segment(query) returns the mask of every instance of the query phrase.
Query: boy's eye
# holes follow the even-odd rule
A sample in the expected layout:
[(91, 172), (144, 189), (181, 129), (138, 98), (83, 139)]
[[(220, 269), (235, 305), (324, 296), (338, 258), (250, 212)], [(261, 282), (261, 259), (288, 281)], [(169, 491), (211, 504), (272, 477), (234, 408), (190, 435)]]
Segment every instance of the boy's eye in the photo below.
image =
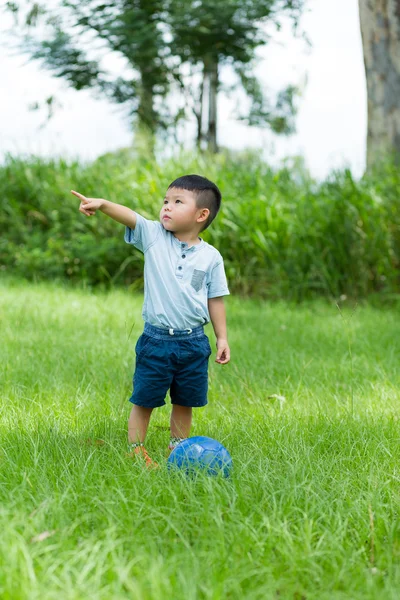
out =
[[(177, 199), (176, 202), (181, 202), (181, 200)], [(165, 200), (164, 199), (164, 204), (169, 201)]]

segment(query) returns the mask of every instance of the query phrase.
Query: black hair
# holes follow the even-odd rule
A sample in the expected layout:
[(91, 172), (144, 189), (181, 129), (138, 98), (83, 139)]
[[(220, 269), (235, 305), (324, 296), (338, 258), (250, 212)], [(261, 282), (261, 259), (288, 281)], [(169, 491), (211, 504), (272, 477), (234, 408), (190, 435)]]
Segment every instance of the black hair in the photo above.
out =
[(209, 226), (216, 216), (221, 206), (221, 193), (218, 187), (212, 182), (206, 178), (195, 174), (181, 176), (169, 185), (168, 189), (173, 188), (188, 190), (194, 192), (197, 208), (206, 208), (210, 210), (208, 218), (200, 231), (204, 231)]

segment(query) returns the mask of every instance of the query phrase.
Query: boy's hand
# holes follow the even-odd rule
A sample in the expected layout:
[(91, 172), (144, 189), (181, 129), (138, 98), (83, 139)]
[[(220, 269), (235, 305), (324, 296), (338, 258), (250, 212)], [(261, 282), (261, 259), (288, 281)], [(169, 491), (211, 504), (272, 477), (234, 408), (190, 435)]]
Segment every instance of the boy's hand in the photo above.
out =
[(95, 198), (88, 198), (81, 194), (71, 189), (71, 193), (73, 194), (81, 200), (81, 203), (79, 207), (79, 211), (86, 216), (90, 216), (94, 215), (97, 210), (101, 209), (102, 205), (103, 205), (104, 201), (103, 199)]
[(217, 339), (216, 346), (217, 344), (217, 353), (215, 362), (219, 363), (220, 364), (227, 364), (230, 360), (230, 349), (227, 340), (221, 339)]

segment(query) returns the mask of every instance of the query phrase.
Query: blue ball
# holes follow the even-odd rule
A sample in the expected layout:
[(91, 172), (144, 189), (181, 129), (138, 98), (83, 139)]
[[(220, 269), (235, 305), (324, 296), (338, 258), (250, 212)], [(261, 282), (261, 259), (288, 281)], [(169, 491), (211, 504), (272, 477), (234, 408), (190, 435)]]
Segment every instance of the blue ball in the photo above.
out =
[(215, 476), (221, 474), (225, 477), (228, 477), (232, 468), (232, 459), (227, 449), (219, 442), (211, 438), (204, 436), (194, 436), (183, 441), (172, 451), (168, 459), (168, 468), (176, 468), (183, 469), (187, 474), (191, 474), (197, 471), (201, 471), (209, 475)]

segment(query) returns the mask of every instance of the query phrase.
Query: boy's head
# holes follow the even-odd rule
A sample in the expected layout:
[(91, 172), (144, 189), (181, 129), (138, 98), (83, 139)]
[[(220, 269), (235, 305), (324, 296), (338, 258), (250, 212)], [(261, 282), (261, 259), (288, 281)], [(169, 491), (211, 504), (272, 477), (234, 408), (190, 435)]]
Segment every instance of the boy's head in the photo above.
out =
[(175, 180), (169, 185), (160, 214), (160, 219), (165, 229), (173, 232), (184, 233), (195, 232), (196, 234), (204, 230), (209, 226), (216, 216), (220, 208), (221, 202), (221, 194), (217, 186), (209, 180), (203, 177), (196, 175), (185, 175)]

